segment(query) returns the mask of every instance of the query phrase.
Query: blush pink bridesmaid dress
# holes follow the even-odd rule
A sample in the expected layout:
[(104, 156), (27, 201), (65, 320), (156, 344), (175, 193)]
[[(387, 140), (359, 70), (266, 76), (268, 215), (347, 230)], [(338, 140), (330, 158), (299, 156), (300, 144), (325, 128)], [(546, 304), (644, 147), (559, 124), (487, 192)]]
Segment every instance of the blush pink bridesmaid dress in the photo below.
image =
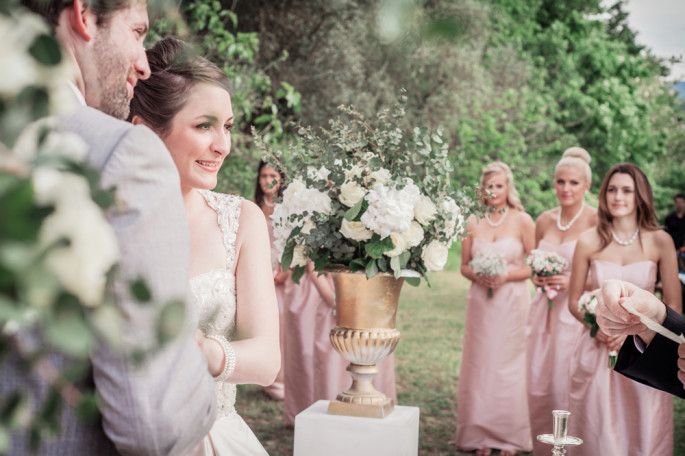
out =
[[(572, 414), (570, 419), (569, 434), (583, 439), (583, 444), (568, 451), (570, 456), (624, 455), (629, 456), (673, 456), (673, 399), (671, 395), (631, 380), (608, 367), (608, 352), (605, 345), (590, 337), (587, 329), (583, 333), (578, 339), (571, 361), (569, 410)], [(651, 261), (642, 261), (622, 266), (608, 261), (595, 260), (591, 262), (590, 272), (593, 288), (598, 288), (606, 279), (621, 279), (653, 292), (657, 273), (657, 265)]]
[[(577, 339), (583, 332), (583, 326), (568, 310), (568, 293), (562, 290), (553, 300), (551, 309), (545, 294), (539, 291), (533, 300), (528, 320), (527, 359), (527, 383), (529, 412), (534, 454), (539, 455), (550, 455), (550, 446), (537, 441), (536, 435), (552, 433), (552, 410), (568, 410), (569, 376), (570, 361)], [(568, 241), (556, 246), (542, 239), (537, 249), (558, 253), (568, 261), (568, 267), (561, 273), (569, 277), (576, 241)]]
[[(519, 451), (530, 451), (532, 447), (526, 391), (526, 326), (530, 303), (530, 292), (526, 281), (506, 282), (494, 291), (492, 298), (487, 298), (487, 289), (473, 281), (468, 293), (462, 358), (459, 377), (457, 404), (457, 447), (467, 450), (490, 448), (514, 452)], [(488, 249), (499, 253), (506, 261), (508, 270), (524, 267), (524, 246), (518, 238), (508, 237), (490, 243), (475, 237), (472, 248), (474, 255), (481, 250)]]

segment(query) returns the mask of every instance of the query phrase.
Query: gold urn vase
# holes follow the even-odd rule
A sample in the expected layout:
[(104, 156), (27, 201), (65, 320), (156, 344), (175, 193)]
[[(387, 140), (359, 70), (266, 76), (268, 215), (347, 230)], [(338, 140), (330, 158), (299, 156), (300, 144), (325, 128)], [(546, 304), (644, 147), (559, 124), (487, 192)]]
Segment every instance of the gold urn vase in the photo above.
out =
[(327, 271), (332, 275), (335, 290), (337, 314), (336, 325), (330, 332), (330, 340), (336, 351), (351, 364), (346, 368), (352, 378), (352, 384), (349, 389), (338, 394), (336, 400), (330, 402), (328, 413), (332, 414), (384, 418), (394, 410), (393, 400), (374, 388), (372, 381), (378, 370), (376, 364), (386, 358), (392, 353), (400, 339), (400, 332), (395, 329), (397, 309), (401, 288), (405, 279), (395, 279), (393, 275), (388, 273), (381, 273), (368, 280), (364, 272), (355, 272), (345, 269), (331, 269)]

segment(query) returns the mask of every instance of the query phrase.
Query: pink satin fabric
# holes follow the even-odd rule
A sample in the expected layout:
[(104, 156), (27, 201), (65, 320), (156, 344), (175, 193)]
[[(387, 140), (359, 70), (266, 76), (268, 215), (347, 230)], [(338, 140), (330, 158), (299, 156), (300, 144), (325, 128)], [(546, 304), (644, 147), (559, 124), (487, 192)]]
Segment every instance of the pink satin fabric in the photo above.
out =
[[(505, 283), (494, 291), (492, 298), (487, 299), (487, 289), (473, 282), (468, 293), (462, 357), (459, 379), (457, 405), (457, 447), (467, 450), (494, 448), (510, 451), (530, 451), (532, 447), (526, 391), (526, 325), (530, 304), (530, 297), (527, 281)], [(490, 249), (502, 255), (510, 270), (522, 267), (524, 263), (524, 248), (519, 238), (507, 237), (491, 243), (475, 238), (472, 249), (474, 256), (479, 250)]]
[[(286, 282), (279, 284), (275, 284), (277, 299), (279, 310), (279, 330), (281, 358), (281, 367), (273, 384), (264, 388), (265, 392), (274, 399), (280, 400), (284, 400), (284, 371), (285, 359), (284, 350), (285, 342), (284, 338), (285, 332), (285, 305), (286, 287), (296, 286), (289, 278)], [(267, 216), (267, 225), (269, 234), (272, 256), (272, 270), (274, 277), (281, 271), (280, 262), (278, 261), (277, 254), (274, 244), (273, 223), (271, 219)]]
[[(668, 394), (631, 380), (608, 368), (608, 352), (606, 346), (589, 337), (588, 329), (578, 338), (571, 361), (571, 371), (569, 409), (571, 413), (569, 434), (583, 439), (584, 444), (569, 451), (570, 456), (624, 455), (637, 456), (671, 456), (673, 452), (673, 397)], [(622, 266), (606, 261), (595, 260), (591, 263), (590, 274), (594, 289), (599, 287), (603, 281), (613, 278), (627, 281), (653, 292), (656, 279), (657, 265), (650, 261), (642, 261)]]
[[(528, 402), (534, 454), (539, 455), (549, 455), (550, 446), (537, 441), (536, 435), (552, 433), (552, 410), (568, 410), (569, 377), (570, 373), (569, 369), (570, 361), (577, 339), (583, 331), (583, 326), (568, 310), (568, 291), (560, 291), (553, 300), (552, 308), (549, 307), (546, 295), (538, 291), (532, 302), (528, 322), (527, 355), (527, 376)], [(542, 239), (537, 249), (555, 252), (568, 260), (568, 267), (562, 272), (566, 276), (570, 275), (570, 268), (576, 241), (570, 241), (555, 246)]]

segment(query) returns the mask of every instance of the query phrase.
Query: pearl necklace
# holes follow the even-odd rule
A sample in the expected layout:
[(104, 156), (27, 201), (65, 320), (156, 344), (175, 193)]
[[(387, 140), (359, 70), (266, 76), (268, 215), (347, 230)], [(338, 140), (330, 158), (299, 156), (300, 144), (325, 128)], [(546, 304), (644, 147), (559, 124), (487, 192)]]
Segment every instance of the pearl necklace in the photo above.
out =
[(583, 211), (583, 210), (585, 206), (584, 202), (583, 202), (580, 209), (577, 214), (573, 217), (567, 225), (562, 225), (561, 222), (561, 214), (562, 212), (561, 207), (557, 217), (557, 228), (561, 231), (563, 232), (569, 230), (579, 217)]
[(508, 207), (506, 207), (502, 216), (498, 222), (492, 222), (490, 219), (488, 214), (485, 215), (485, 219), (488, 224), (492, 227), (497, 227), (501, 225), (504, 221), (505, 220), (508, 213)]
[(267, 197), (267, 195), (264, 195), (263, 199), (263, 203), (268, 207), (275, 207), (275, 203), (276, 204), (271, 198)]
[(639, 227), (638, 227), (630, 239), (626, 241), (621, 240), (617, 237), (613, 231), (612, 232), (612, 236), (615, 241), (620, 245), (623, 246), (627, 246), (633, 243), (637, 237), (639, 233)]

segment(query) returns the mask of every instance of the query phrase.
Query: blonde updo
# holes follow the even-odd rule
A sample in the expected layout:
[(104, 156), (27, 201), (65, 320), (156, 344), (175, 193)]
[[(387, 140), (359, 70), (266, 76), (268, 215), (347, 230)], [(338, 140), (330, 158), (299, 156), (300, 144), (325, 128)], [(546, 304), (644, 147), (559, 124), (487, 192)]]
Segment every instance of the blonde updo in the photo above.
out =
[(557, 164), (555, 168), (555, 174), (562, 167), (576, 167), (584, 172), (587, 183), (591, 185), (592, 179), (592, 172), (589, 164), (592, 160), (590, 154), (584, 149), (580, 147), (570, 147), (564, 151), (561, 159)]
[[(500, 161), (496, 161), (487, 165), (484, 169), (481, 175), (481, 185), (483, 189), (486, 189), (490, 180), (494, 174), (501, 173), (505, 176), (508, 188), (507, 205), (512, 208), (524, 211), (519, 195), (515, 187), (514, 182), (513, 173), (508, 165)], [(484, 205), (486, 204), (487, 197), (485, 193), (481, 198), (480, 203)]]

